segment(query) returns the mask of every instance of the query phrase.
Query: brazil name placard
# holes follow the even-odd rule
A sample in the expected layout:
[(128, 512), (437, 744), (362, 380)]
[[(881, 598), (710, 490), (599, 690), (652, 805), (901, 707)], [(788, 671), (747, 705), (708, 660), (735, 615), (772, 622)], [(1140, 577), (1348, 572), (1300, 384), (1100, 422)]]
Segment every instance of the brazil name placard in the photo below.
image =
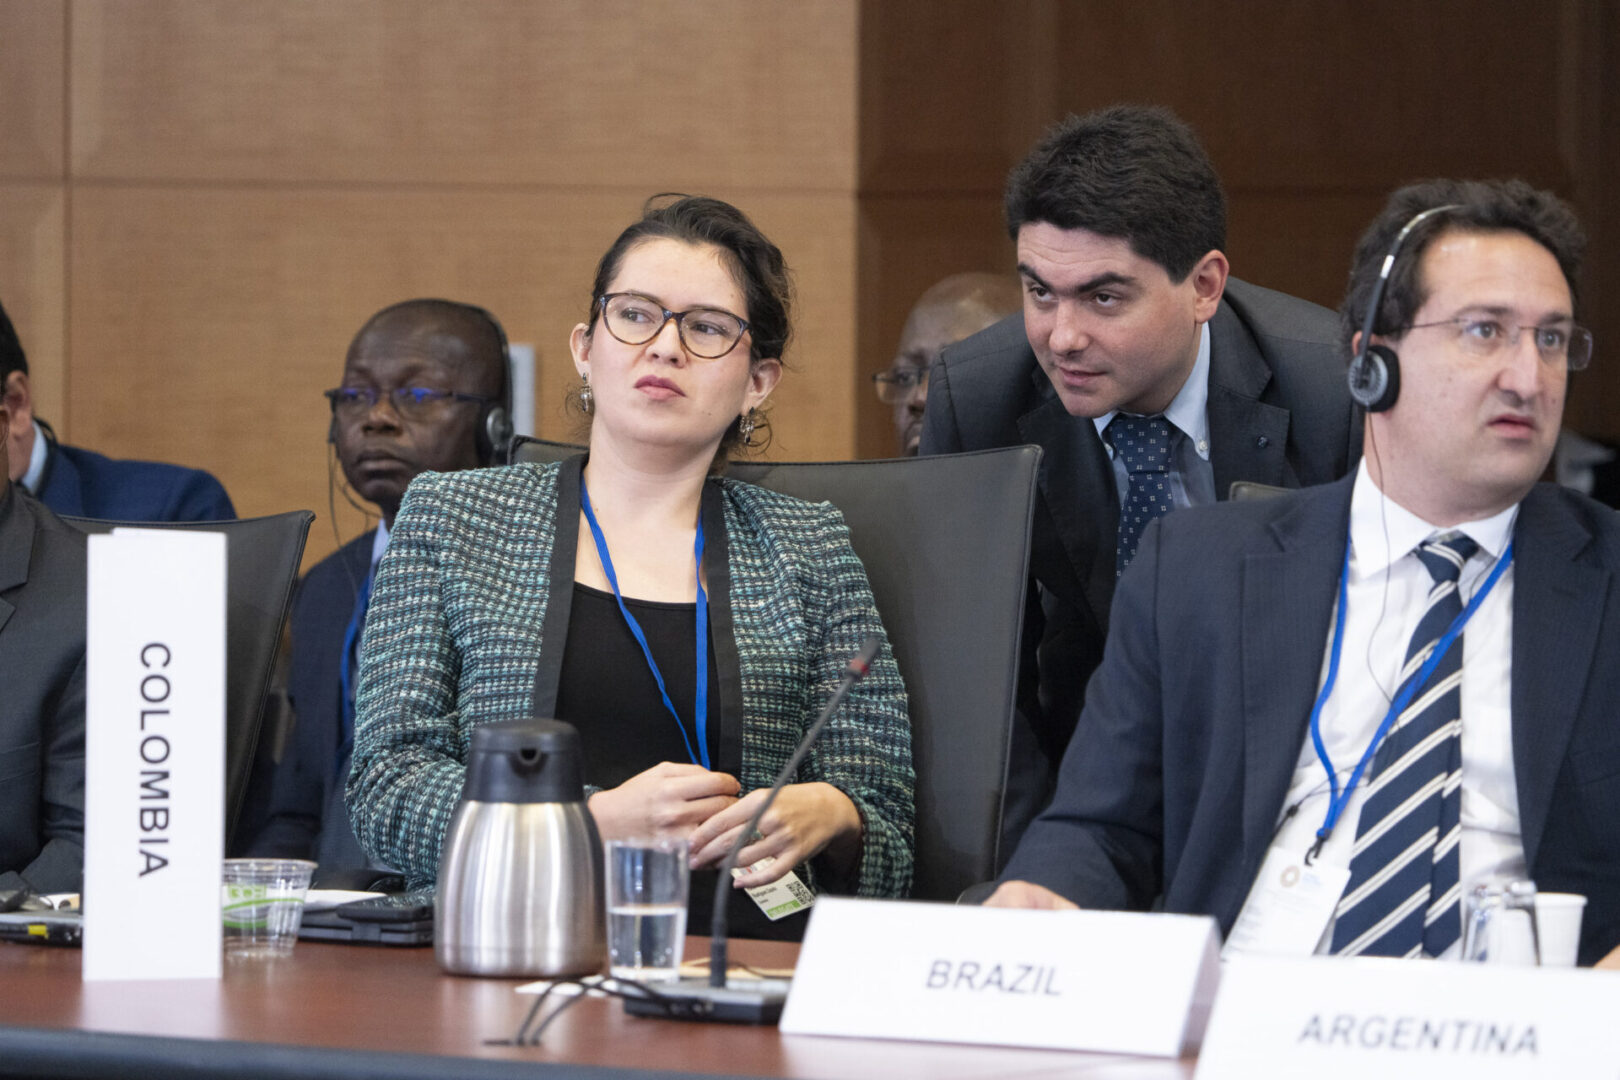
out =
[(1197, 1043), (1218, 979), (1218, 941), (1214, 920), (1198, 917), (1082, 911), (1027, 911), (822, 896), (813, 910), (781, 1023), (782, 1032), (1178, 1056)]

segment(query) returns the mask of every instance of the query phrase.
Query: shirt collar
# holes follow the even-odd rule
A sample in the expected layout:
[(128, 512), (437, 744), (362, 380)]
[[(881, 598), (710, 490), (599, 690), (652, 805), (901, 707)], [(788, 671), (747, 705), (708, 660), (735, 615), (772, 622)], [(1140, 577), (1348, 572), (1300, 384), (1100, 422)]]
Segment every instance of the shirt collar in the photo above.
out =
[(46, 437), (38, 422), (33, 422), (34, 439), (28, 467), (20, 479), (22, 486), (32, 494), (37, 496), (45, 468), (48, 454), (48, 446)]
[[(1209, 460), (1209, 430), (1207, 410), (1211, 344), (1210, 328), (1207, 322), (1202, 325), (1199, 349), (1194, 367), (1163, 415), (1177, 429), (1187, 435), (1199, 457), (1205, 461)], [(1099, 438), (1119, 410), (1115, 410), (1093, 419)]]
[[(1357, 576), (1361, 576), (1382, 571), (1436, 533), (1442, 531), (1386, 496), (1372, 479), (1365, 457), (1359, 465), (1353, 489), (1350, 519), (1350, 534)], [(1491, 559), (1499, 558), (1510, 540), (1520, 505), (1516, 504), (1488, 518), (1456, 525), (1452, 528), (1467, 535), (1479, 545), (1480, 553)]]
[(374, 571), (384, 554), (388, 545), (390, 534), (388, 527), (385, 521), (379, 518), (370, 557), (370, 567)]

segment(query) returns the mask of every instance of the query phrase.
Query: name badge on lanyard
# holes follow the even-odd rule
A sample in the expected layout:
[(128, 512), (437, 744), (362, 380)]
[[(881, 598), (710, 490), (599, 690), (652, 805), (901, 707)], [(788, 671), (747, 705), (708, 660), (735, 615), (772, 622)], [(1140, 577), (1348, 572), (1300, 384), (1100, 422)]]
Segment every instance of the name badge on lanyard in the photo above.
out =
[(1321, 732), (1321, 713), (1334, 688), (1339, 668), (1347, 612), (1350, 546), (1348, 539), (1338, 592), (1338, 601), (1327, 676), (1310, 714), (1310, 733), (1316, 754), (1328, 776), (1330, 791), (1329, 805), (1313, 846), (1304, 851), (1272, 844), (1222, 954), (1241, 952), (1305, 955), (1313, 953), (1333, 916), (1351, 873), (1348, 867), (1335, 865), (1319, 859), (1323, 849), (1382, 742), (1418, 690), (1424, 686), (1512, 561), (1514, 548), (1511, 541), (1476, 594), (1438, 640), (1422, 666), (1399, 689), (1342, 792)]

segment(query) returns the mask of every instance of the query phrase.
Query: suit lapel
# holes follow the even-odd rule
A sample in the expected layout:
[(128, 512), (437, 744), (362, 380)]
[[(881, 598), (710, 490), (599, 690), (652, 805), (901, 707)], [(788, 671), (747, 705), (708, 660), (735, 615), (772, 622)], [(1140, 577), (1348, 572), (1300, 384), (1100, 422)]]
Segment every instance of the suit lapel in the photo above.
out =
[(1260, 400), (1273, 375), (1254, 340), (1227, 303), (1223, 302), (1210, 324), (1211, 348), (1207, 409), (1211, 444), (1211, 461), (1217, 500), (1226, 500), (1232, 483), (1243, 479), (1276, 486), (1295, 486), (1296, 482), (1286, 461), (1290, 414), (1287, 410)]
[(1515, 527), (1515, 546), (1511, 689), (1512, 745), (1519, 805), (1520, 829), (1527, 866), (1534, 868), (1558, 773), (1564, 761), (1573, 724), (1584, 694), (1609, 586), (1609, 573), (1578, 558), (1591, 541), (1591, 534), (1556, 495), (1539, 485), (1524, 499)]
[(1259, 546), (1244, 559), (1241, 615), (1245, 755), (1243, 809), (1244, 860), (1251, 871), (1256, 871), (1272, 836), (1305, 738), (1311, 706), (1316, 692), (1346, 545), (1352, 478), (1310, 492), (1272, 525), (1272, 545)]
[(19, 496), (8, 485), (0, 496), (0, 630), (2, 630), (14, 611), (14, 606), (3, 598), (3, 594), (26, 583), (34, 539), (32, 515), (28, 513)]
[[(1018, 419), (1019, 434), (1026, 442), (1038, 444), (1045, 450), (1038, 478), (1043, 500), (1088, 606), (1097, 618), (1099, 627), (1106, 628), (1115, 581), (1114, 566), (1116, 536), (1118, 527), (1118, 498), (1107, 453), (1090, 419), (1071, 417), (1054, 392), (1042, 395), (1042, 402)], [(1044, 383), (1046, 377), (1037, 366), (1033, 376)]]

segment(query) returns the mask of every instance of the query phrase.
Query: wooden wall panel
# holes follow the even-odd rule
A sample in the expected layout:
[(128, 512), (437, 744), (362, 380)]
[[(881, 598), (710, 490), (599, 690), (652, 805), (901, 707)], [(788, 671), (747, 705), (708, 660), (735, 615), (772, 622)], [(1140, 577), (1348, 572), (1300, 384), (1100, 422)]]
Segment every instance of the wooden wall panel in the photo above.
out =
[(77, 0), (73, 8), (73, 158), (76, 173), (91, 177), (520, 184), (708, 190), (724, 186), (846, 190), (852, 185), (855, 150), (855, 0), (760, 4), (747, 0), (684, 0), (679, 5), (615, 0), (350, 0), (246, 5), (235, 0)]
[[(861, 162), (862, 250), (861, 372), (884, 364), (893, 343), (872, 327), (899, 327), (909, 300), (873, 287), (911, 258), (931, 259), (942, 241), (897, 204), (923, 208), (951, 198), (981, 205), (980, 221), (996, 220), (1004, 175), (1048, 125), (1065, 115), (1128, 100), (1167, 105), (1194, 125), (1224, 180), (1230, 203), (1228, 251), (1237, 275), (1336, 307), (1355, 239), (1395, 186), (1425, 176), (1519, 176), (1571, 198), (1594, 235), (1587, 282), (1620, 287), (1620, 85), (1620, 5), (1613, 0), (1567, 0), (1534, 6), (1503, 0), (1374, 0), (1361, 4), (1311, 4), (1274, 0), (1217, 8), (1154, 0), (1133, 4), (1015, 0), (991, 8), (958, 0), (867, 0), (862, 6)], [(1613, 377), (1593, 372), (1571, 411), (1583, 431), (1620, 438), (1620, 368)], [(1620, 339), (1620, 309), (1594, 303), (1587, 312), (1600, 341)], [(884, 422), (881, 405), (861, 399), (861, 450), (870, 454)], [(986, 238), (950, 233), (965, 253), (982, 251)]]
[(65, 73), (66, 0), (30, 0), (0, 5), (0, 177), (41, 179), (62, 177), (65, 165), (66, 78)]
[[(338, 189), (177, 188), (85, 185), (75, 194), (71, 318), (75, 361), (72, 388), (73, 437), (106, 453), (178, 461), (211, 469), (223, 480), (243, 515), (306, 507), (326, 516), (325, 406), (319, 391), (337, 383), (348, 341), (370, 313), (390, 302), (416, 295), (443, 295), (484, 304), (502, 319), (513, 339), (537, 344), (540, 365), (537, 415), (542, 435), (570, 437), (560, 400), (574, 376), (565, 345), (568, 332), (587, 310), (594, 263), (619, 230), (636, 216), (641, 199), (620, 193), (381, 192)], [(855, 437), (848, 388), (853, 380), (853, 210), (849, 196), (724, 193), (743, 206), (784, 249), (800, 280), (799, 339), (789, 358), (794, 368), (778, 393), (776, 457), (846, 457)], [(333, 549), (333, 535), (324, 521), (310, 537), (311, 560)], [(345, 512), (339, 524), (346, 537), (359, 531), (358, 518)]]
[(67, 378), (64, 299), (65, 196), (60, 185), (0, 182), (0, 300), (11, 318), (28, 357), (30, 384), (38, 413), (54, 421), (63, 420)]

